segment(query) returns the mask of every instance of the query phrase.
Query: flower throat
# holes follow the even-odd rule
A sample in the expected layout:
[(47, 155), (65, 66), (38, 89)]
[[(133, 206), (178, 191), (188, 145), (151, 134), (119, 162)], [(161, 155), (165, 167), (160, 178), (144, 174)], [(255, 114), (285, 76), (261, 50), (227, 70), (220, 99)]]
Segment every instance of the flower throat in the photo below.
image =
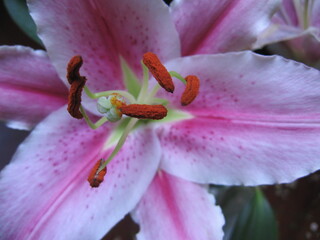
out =
[[(141, 64), (143, 69), (143, 81), (137, 97), (126, 91), (120, 90), (114, 90), (95, 93), (91, 92), (86, 85), (87, 78), (80, 75), (80, 69), (83, 63), (82, 56), (76, 56), (72, 57), (67, 66), (67, 78), (70, 85), (71, 85), (68, 98), (68, 111), (72, 117), (79, 119), (83, 118), (92, 129), (96, 129), (108, 121), (113, 122), (121, 120), (124, 115), (130, 118), (123, 130), (122, 134), (112, 152), (106, 160), (101, 159), (95, 164), (90, 173), (88, 179), (91, 187), (98, 187), (103, 180), (107, 172), (107, 165), (116, 155), (120, 150), (130, 132), (135, 126), (140, 119), (157, 120), (165, 118), (168, 112), (167, 108), (168, 100), (157, 98), (155, 96), (159, 89), (162, 88), (173, 94), (175, 88), (172, 77), (179, 79), (185, 84), (185, 88), (180, 100), (182, 106), (189, 105), (195, 99), (199, 92), (200, 82), (197, 76), (189, 75), (184, 78), (178, 73), (173, 71), (168, 72), (155, 53), (148, 52), (143, 55)], [(97, 110), (104, 116), (94, 123), (90, 119), (81, 103), (81, 97), (83, 89), (88, 97), (97, 101)], [(148, 91), (149, 85), (149, 70), (158, 83), (151, 91)]]

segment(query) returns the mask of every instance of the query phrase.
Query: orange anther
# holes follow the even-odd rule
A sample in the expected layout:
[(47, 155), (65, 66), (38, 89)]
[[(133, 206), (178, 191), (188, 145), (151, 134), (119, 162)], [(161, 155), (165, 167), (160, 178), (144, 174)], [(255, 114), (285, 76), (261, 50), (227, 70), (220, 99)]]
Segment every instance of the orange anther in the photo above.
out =
[(169, 73), (162, 63), (160, 61), (156, 54), (155, 54), (151, 52), (148, 52), (143, 55), (143, 62), (147, 67), (154, 77), (158, 82), (160, 86), (164, 88), (167, 91), (173, 93), (174, 89), (174, 85), (171, 77)]
[(128, 116), (137, 118), (142, 119), (152, 119), (156, 120), (163, 119), (167, 114), (167, 109), (162, 105), (156, 105), (138, 104), (129, 104), (131, 105), (127, 105), (120, 108), (120, 111), (124, 114)]
[(83, 61), (81, 56), (75, 56), (73, 57), (72, 57), (68, 64), (67, 69), (67, 77), (68, 81), (71, 85), (69, 92), (68, 101), (68, 111), (72, 117), (79, 119), (83, 118), (83, 116), (79, 109), (80, 109), (81, 102), (81, 98), (82, 90), (85, 84), (86, 80), (85, 76), (80, 76), (79, 70), (82, 65)]
[(189, 104), (195, 99), (199, 92), (200, 82), (198, 77), (193, 75), (189, 75), (185, 78), (186, 80), (186, 87), (181, 97), (181, 103), (184, 107), (185, 106)]
[(102, 170), (98, 172), (98, 170), (102, 164), (104, 162), (102, 162), (103, 160), (101, 159), (97, 161), (97, 162), (92, 169), (89, 175), (88, 179), (87, 179), (90, 184), (91, 187), (100, 187), (98, 186), (102, 183), (107, 172), (107, 168), (106, 167), (102, 169)]

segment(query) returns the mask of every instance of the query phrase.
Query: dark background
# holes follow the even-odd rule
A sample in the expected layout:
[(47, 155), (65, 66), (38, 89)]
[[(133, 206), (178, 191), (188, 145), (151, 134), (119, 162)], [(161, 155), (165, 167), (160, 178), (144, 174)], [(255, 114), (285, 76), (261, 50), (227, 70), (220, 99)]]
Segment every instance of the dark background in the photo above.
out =
[[(262, 188), (270, 202), (275, 212), (279, 227), (280, 236), (279, 240), (320, 240), (320, 171), (309, 176), (290, 184), (286, 184), (271, 186), (266, 186)], [(3, 1), (0, 1), (0, 45), (21, 45), (30, 46), (36, 49), (42, 48), (27, 37), (15, 24), (8, 15), (3, 5)], [(26, 138), (29, 132), (25, 131), (14, 130), (7, 128), (3, 122), (0, 122), (0, 170), (7, 164), (8, 164), (18, 145)], [(134, 224), (128, 215), (124, 220), (119, 223), (104, 239), (130, 240), (134, 234), (138, 232), (139, 228)], [(264, 54), (264, 50), (258, 52)]]

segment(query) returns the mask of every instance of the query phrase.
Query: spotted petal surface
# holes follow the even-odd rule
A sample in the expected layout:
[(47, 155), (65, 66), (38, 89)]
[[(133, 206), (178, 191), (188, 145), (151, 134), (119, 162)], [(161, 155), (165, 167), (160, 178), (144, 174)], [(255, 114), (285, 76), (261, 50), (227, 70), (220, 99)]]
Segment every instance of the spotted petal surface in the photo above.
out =
[(257, 121), (240, 121), (228, 119), (202, 118), (200, 117), (159, 128), (159, 135), (164, 154), (161, 166), (165, 171), (185, 179), (201, 183), (210, 183), (228, 185), (252, 185), (282, 183), (289, 182), (318, 170), (320, 166), (319, 156), (320, 152), (320, 124), (313, 124), (265, 123)]
[(202, 55), (182, 58), (173, 60), (166, 65), (169, 70), (173, 69), (185, 76), (191, 74), (197, 75), (200, 80), (200, 87), (199, 94), (193, 103), (186, 107), (181, 107), (180, 98), (185, 87), (179, 80), (175, 81), (176, 89), (174, 94), (167, 94), (162, 91), (158, 91), (163, 97), (169, 99), (172, 104), (176, 107), (189, 112), (198, 116), (211, 116), (217, 118), (224, 118), (260, 121), (289, 122), (319, 122), (320, 116), (320, 105), (318, 104), (320, 100), (320, 72), (303, 64), (288, 60), (281, 57), (273, 56), (263, 56), (247, 51), (239, 53), (231, 53), (211, 55)]
[(39, 1), (37, 0), (29, 0), (29, 8), (32, 16), (37, 26), (40, 37), (45, 45), (49, 55), (61, 77), (66, 83), (66, 65), (71, 57), (75, 55), (82, 55), (84, 63), (81, 73), (89, 79), (88, 86), (94, 91), (101, 91), (124, 88), (120, 66), (120, 55), (124, 58), (133, 69), (141, 71), (140, 61), (144, 53), (148, 51), (153, 51), (159, 55), (164, 60), (179, 56), (180, 50), (178, 35), (171, 20), (168, 7), (160, 0), (148, 1), (150, 0), (127, 0), (123, 1), (113, 0), (109, 1), (95, 0), (91, 1), (65, 0)]
[(147, 129), (134, 131), (128, 139), (123, 148), (110, 164), (109, 169), (104, 181), (98, 189), (91, 188), (86, 180), (91, 169), (98, 159), (107, 157), (113, 147), (104, 147), (106, 140), (112, 128), (111, 124), (93, 131), (82, 121), (71, 119), (64, 108), (51, 114), (46, 120), (39, 124), (31, 134), (19, 148), (12, 161), (0, 174), (0, 209), (2, 213), (0, 217), (0, 230), (3, 239), (100, 239), (109, 231), (111, 227), (124, 217), (124, 215), (133, 209), (145, 191), (154, 176), (160, 160), (160, 150), (157, 139), (153, 136), (153, 132)]
[[(264, 57), (248, 52), (243, 53), (231, 53), (212, 56), (197, 56), (175, 60), (168, 64), (168, 68), (178, 69), (184, 76), (193, 73), (201, 79), (199, 94), (195, 101), (187, 107), (179, 107), (193, 115), (194, 119), (160, 126), (158, 130), (164, 153), (162, 168), (172, 174), (194, 181), (202, 183), (235, 184), (255, 185), (288, 182), (308, 174), (320, 168), (319, 152), (320, 146), (319, 132), (320, 128), (320, 72), (299, 63), (278, 57)], [(177, 107), (184, 87), (181, 83), (171, 99)]]

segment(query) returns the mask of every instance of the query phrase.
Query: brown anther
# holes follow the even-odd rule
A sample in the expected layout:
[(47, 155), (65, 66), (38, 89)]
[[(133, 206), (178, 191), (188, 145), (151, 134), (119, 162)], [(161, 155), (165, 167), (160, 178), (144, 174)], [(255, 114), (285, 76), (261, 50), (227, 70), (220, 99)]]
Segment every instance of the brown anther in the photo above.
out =
[(92, 169), (87, 179), (90, 184), (91, 187), (100, 187), (98, 186), (102, 183), (107, 172), (107, 168), (106, 167), (102, 169), (102, 170), (98, 172), (98, 171), (101, 166), (103, 162), (103, 160), (101, 159), (97, 161), (97, 162)]
[(162, 119), (167, 116), (167, 109), (162, 105), (157, 105), (137, 104), (129, 104), (131, 105), (127, 105), (120, 108), (120, 111), (124, 114), (131, 117), (142, 119), (151, 119), (158, 120)]
[(198, 77), (193, 75), (189, 75), (185, 78), (186, 80), (186, 87), (181, 97), (181, 105), (185, 106), (189, 104), (195, 99), (199, 92), (200, 82)]
[(86, 78), (84, 76), (80, 76), (79, 70), (82, 65), (83, 61), (81, 56), (76, 56), (72, 57), (68, 64), (67, 69), (67, 76), (68, 81), (71, 85), (69, 92), (68, 101), (68, 111), (72, 117), (79, 119), (83, 118), (83, 116), (81, 112), (80, 111), (81, 100), (81, 96), (83, 88), (84, 87), (86, 82)]
[(143, 62), (147, 67), (154, 77), (158, 82), (160, 86), (164, 88), (167, 91), (173, 93), (174, 89), (174, 85), (171, 77), (169, 73), (162, 63), (160, 61), (156, 54), (155, 54), (151, 52), (148, 52), (143, 55)]

